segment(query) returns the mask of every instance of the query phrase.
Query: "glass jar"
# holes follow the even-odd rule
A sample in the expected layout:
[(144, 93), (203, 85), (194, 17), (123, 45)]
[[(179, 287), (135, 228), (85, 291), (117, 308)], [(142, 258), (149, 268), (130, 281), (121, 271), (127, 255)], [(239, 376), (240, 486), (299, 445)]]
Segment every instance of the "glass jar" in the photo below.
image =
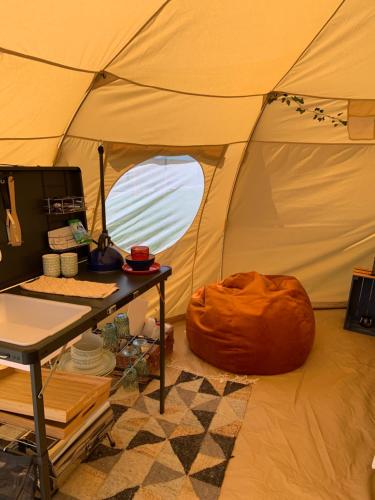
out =
[(148, 342), (146, 341), (148, 340), (142, 337), (138, 337), (133, 340), (132, 345), (135, 347), (137, 355), (138, 356), (142, 355), (144, 346), (146, 346)]
[(121, 339), (126, 339), (130, 337), (129, 320), (127, 313), (120, 313), (115, 317), (114, 322), (115, 326), (116, 326), (118, 338)]
[(122, 381), (122, 385), (125, 390), (129, 391), (133, 391), (138, 390), (138, 375), (136, 369), (132, 366), (126, 369), (125, 369), (124, 373), (125, 375)]
[(136, 350), (132, 345), (127, 345), (121, 352), (122, 355), (127, 358), (128, 363), (124, 371), (124, 377), (122, 381), (122, 385), (125, 390), (133, 391), (138, 389), (138, 376), (137, 371), (133, 365), (137, 355)]
[(140, 357), (142, 358), (138, 359), (135, 365), (135, 369), (136, 369), (139, 381), (139, 382), (143, 383), (147, 382), (148, 379), (150, 374), (149, 371), (148, 365), (146, 360), (145, 357)]
[(118, 341), (117, 330), (114, 324), (115, 323), (106, 323), (102, 332), (103, 342), (103, 347), (106, 349), (110, 350), (112, 352), (117, 352), (118, 346)]

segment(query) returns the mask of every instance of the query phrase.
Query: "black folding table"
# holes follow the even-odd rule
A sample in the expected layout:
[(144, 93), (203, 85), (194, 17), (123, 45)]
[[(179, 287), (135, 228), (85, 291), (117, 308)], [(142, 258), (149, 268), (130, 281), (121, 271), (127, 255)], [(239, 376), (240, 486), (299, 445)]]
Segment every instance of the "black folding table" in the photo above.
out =
[(66, 344), (73, 339), (140, 295), (155, 286), (157, 287), (159, 292), (160, 322), (160, 376), (160, 413), (164, 413), (165, 363), (165, 332), (164, 328), (165, 318), (165, 282), (172, 272), (170, 267), (162, 266), (158, 272), (151, 274), (144, 275), (126, 274), (120, 270), (106, 273), (97, 273), (88, 271), (85, 263), (80, 265), (80, 270), (77, 279), (105, 283), (117, 283), (119, 289), (107, 298), (101, 299), (93, 299), (32, 292), (27, 291), (18, 286), (5, 292), (8, 293), (91, 306), (91, 311), (68, 327), (36, 344), (29, 346), (21, 346), (0, 341), (0, 360), (6, 360), (21, 364), (30, 365), (30, 370), (37, 450), (37, 462), (39, 469), (40, 489), (42, 498), (47, 499), (51, 498), (49, 478), (49, 464), (47, 447), (42, 384), (41, 361), (47, 356)]

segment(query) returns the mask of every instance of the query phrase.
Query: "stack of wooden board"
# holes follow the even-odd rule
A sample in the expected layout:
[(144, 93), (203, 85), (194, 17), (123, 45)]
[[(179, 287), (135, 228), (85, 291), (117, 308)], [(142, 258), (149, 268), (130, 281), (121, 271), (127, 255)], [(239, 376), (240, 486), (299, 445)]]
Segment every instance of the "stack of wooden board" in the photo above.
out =
[[(113, 414), (109, 401), (109, 395), (111, 379), (102, 377), (86, 376), (68, 373), (56, 372), (50, 379), (44, 393), (44, 400), (47, 436), (51, 475), (51, 483), (54, 491), (61, 486), (69, 475), (81, 461), (85, 459), (110, 431), (114, 422)], [(4, 451), (17, 454), (28, 454), (36, 451), (30, 377), (28, 373), (11, 368), (0, 369), (0, 422), (7, 424), (18, 433), (8, 439), (2, 439)], [(42, 370), (42, 375), (45, 382), (49, 370)]]
[[(67, 439), (85, 423), (108, 400), (111, 382), (110, 378), (87, 376), (70, 373), (55, 372), (50, 379), (44, 393), (44, 401), (47, 435), (61, 439)], [(0, 371), (0, 421), (32, 430), (34, 429), (33, 409), (29, 373), (11, 368)], [(43, 382), (47, 378), (48, 370), (42, 370)]]

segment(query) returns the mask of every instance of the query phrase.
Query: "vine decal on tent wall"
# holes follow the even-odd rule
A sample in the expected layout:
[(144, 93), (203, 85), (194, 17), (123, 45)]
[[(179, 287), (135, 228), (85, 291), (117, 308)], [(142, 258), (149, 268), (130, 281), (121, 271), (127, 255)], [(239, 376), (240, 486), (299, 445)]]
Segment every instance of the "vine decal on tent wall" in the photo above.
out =
[(335, 115), (328, 114), (323, 108), (318, 107), (310, 108), (306, 105), (303, 97), (286, 93), (272, 92), (268, 94), (267, 103), (270, 104), (273, 102), (278, 101), (284, 103), (288, 106), (293, 106), (296, 112), (301, 114), (301, 115), (307, 112), (313, 114), (313, 119), (319, 121), (317, 122), (331, 121), (331, 122), (335, 128), (340, 125), (345, 126), (347, 125), (347, 120), (342, 119), (343, 112), (338, 113)]

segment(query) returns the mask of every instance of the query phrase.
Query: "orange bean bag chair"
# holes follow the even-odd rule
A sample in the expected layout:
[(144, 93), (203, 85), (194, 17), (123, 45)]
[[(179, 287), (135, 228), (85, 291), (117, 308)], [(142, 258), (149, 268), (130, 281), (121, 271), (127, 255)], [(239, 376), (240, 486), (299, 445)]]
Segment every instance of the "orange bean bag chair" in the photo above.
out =
[(288, 276), (265, 276), (255, 272), (234, 274), (221, 282), (202, 287), (194, 293), (188, 306), (186, 327), (187, 337), (191, 350), (202, 359), (215, 366), (224, 370), (239, 374), (270, 375), (288, 372), (299, 367), (305, 362), (313, 344), (315, 332), (315, 324), (313, 310), (307, 293), (296, 278)]

